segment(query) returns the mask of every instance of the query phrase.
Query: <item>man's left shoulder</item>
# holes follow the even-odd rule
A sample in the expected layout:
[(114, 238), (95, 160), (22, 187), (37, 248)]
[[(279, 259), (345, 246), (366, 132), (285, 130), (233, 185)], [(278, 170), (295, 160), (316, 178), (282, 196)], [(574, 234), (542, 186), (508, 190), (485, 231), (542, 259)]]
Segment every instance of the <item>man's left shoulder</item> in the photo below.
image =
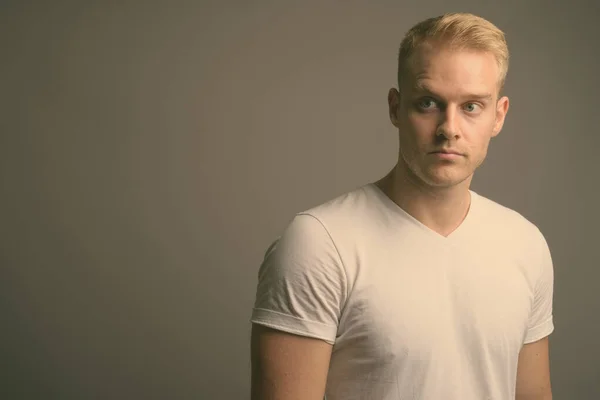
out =
[(481, 222), (490, 227), (499, 234), (518, 240), (540, 240), (545, 241), (544, 236), (537, 225), (523, 214), (516, 210), (482, 195), (476, 193), (480, 211), (479, 215), (482, 220)]

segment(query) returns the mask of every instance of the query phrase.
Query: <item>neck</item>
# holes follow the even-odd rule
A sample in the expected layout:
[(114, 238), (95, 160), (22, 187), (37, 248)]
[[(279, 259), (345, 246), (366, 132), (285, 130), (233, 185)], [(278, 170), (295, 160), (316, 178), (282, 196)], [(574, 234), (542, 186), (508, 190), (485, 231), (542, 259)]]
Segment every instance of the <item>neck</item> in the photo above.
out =
[(459, 184), (451, 187), (435, 187), (424, 184), (405, 167), (399, 163), (393, 170), (380, 180), (376, 184), (387, 196), (406, 212), (429, 228), (446, 237), (459, 227), (467, 215), (470, 205), (470, 195), (469, 188), (472, 176)]

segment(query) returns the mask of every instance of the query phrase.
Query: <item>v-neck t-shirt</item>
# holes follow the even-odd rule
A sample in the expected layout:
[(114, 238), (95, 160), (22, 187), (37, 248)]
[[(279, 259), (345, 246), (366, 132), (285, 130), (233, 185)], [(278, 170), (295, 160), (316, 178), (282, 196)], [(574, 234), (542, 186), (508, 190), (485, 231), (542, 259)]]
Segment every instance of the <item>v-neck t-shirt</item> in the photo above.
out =
[(283, 232), (269, 247), (260, 266), (252, 322), (290, 333), (323, 340), (333, 345), (326, 387), (327, 400), (379, 399), (449, 399), (472, 400), (514, 398), (518, 355), (523, 345), (539, 340), (552, 332), (553, 265), (547, 242), (537, 227), (520, 214), (472, 191), (469, 211), (460, 226), (448, 236), (438, 234), (401, 209), (374, 184), (368, 184), (296, 215)]

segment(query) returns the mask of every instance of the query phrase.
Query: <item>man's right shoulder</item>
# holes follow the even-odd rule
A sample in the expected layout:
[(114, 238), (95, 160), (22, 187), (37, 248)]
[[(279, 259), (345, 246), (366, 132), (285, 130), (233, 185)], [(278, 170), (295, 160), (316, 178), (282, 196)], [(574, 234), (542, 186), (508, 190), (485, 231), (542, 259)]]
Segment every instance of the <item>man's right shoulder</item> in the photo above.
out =
[(321, 203), (296, 213), (296, 217), (301, 216), (309, 216), (314, 218), (325, 225), (337, 225), (341, 224), (344, 225), (350, 223), (368, 212), (372, 206), (373, 200), (372, 196), (368, 190), (368, 185), (364, 185), (357, 188), (347, 191)]
[(283, 230), (280, 236), (275, 239), (266, 251), (267, 255), (280, 245), (282, 240), (288, 243), (292, 242), (298, 245), (303, 242), (316, 244), (326, 242), (337, 247), (347, 241), (343, 239), (353, 237), (352, 232), (364, 224), (364, 220), (372, 206), (373, 199), (367, 188), (363, 186), (343, 193), (294, 214)]

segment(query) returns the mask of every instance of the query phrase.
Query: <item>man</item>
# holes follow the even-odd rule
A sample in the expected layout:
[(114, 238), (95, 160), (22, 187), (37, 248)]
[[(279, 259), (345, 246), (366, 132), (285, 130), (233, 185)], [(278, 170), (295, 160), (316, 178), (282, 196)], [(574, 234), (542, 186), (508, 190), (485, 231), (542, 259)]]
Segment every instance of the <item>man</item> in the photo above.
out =
[(399, 132), (399, 155), (397, 164), (385, 177), (297, 215), (277, 241), (268, 250), (261, 266), (252, 323), (252, 399), (259, 399), (346, 400), (363, 399), (526, 400), (551, 399), (547, 336), (554, 330), (552, 314), (553, 268), (549, 248), (539, 229), (521, 215), (470, 190), (473, 173), (485, 159), (490, 140), (500, 132), (510, 104), (502, 90), (508, 67), (508, 52), (503, 32), (486, 20), (470, 14), (449, 14), (419, 23), (408, 32), (400, 47), (397, 89), (390, 89), (388, 96), (390, 119)]

